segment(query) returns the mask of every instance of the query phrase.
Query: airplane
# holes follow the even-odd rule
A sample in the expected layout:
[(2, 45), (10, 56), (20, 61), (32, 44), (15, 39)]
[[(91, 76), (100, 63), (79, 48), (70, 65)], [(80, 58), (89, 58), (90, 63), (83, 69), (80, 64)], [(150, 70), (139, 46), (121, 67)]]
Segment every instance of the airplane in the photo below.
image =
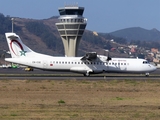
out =
[(85, 55), (81, 57), (58, 57), (42, 54), (35, 52), (25, 45), (21, 40), (19, 36), (15, 33), (9, 32), (10, 33), (5, 33), (6, 38), (9, 48), (11, 54), (11, 58), (5, 58), (5, 61), (18, 64), (27, 66), (31, 68), (37, 68), (42, 70), (53, 71), (69, 71), (83, 74), (85, 76), (90, 76), (90, 74), (95, 74), (108, 72), (129, 73), (146, 73), (146, 76), (149, 76), (149, 73), (155, 71), (156, 67), (148, 62), (148, 61), (144, 59), (132, 58), (110, 58), (109, 56), (99, 55), (95, 52), (90, 52)]

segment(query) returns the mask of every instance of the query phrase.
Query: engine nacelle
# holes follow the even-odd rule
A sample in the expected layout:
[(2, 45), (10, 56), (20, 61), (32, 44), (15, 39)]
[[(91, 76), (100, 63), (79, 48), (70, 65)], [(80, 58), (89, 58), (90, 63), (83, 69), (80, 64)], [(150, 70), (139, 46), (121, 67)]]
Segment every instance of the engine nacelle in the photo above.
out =
[(97, 53), (95, 52), (88, 52), (90, 53), (86, 53), (85, 58), (88, 59), (96, 59), (97, 57)]

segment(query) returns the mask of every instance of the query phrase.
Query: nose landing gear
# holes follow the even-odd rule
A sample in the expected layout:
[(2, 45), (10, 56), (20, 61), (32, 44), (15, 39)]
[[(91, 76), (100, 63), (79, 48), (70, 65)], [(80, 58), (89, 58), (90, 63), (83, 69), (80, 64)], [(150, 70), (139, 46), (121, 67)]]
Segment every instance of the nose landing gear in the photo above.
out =
[(149, 77), (149, 73), (145, 73), (145, 76), (148, 77)]

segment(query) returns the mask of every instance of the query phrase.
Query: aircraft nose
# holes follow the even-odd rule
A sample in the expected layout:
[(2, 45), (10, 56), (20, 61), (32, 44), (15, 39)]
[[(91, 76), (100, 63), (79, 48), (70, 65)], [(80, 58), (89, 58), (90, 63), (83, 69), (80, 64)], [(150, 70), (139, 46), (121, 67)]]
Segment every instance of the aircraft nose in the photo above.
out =
[(153, 67), (154, 71), (158, 68), (156, 66), (153, 66), (154, 68)]
[(153, 72), (154, 71), (158, 68), (156, 66), (152, 65), (150, 65)]

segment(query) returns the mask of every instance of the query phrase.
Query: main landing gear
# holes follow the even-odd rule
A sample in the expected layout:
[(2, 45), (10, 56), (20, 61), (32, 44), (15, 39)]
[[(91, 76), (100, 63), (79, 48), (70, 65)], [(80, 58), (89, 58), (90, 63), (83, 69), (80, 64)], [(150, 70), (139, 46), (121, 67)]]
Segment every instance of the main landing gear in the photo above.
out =
[(90, 76), (89, 72), (84, 73), (83, 75), (88, 77), (89, 76)]

